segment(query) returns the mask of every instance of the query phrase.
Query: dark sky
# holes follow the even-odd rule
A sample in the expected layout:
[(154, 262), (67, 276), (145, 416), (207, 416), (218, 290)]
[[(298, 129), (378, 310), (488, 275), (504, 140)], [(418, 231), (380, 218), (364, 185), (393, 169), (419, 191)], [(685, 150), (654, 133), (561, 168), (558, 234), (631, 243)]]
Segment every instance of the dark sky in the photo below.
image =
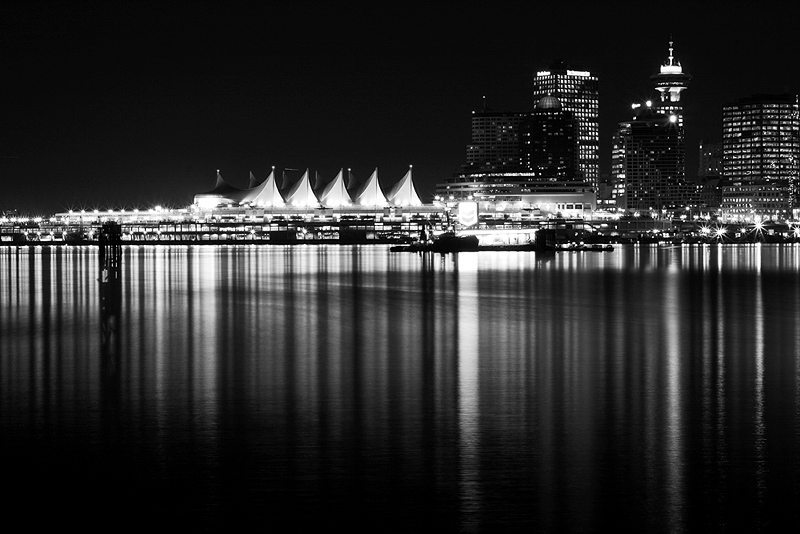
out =
[(351, 167), (357, 178), (364, 179), (378, 166), (381, 182), (388, 188), (413, 164), (415, 181), (423, 200), (429, 200), (435, 184), (460, 169), (470, 137), (470, 111), (480, 109), (483, 95), (493, 110), (530, 110), (532, 74), (559, 59), (597, 73), (600, 77), (601, 171), (610, 171), (610, 137), (617, 123), (630, 117), (630, 104), (652, 96), (649, 78), (666, 58), (670, 34), (674, 37), (676, 55), (694, 79), (684, 95), (689, 175), (695, 174), (698, 141), (721, 139), (721, 104), (753, 93), (800, 92), (800, 37), (797, 7), (791, 2), (552, 2), (453, 4), (377, 3), (344, 7), (329, 3), (293, 3), (291, 9), (270, 1), (255, 9), (228, 2), (3, 3), (0, 8), (2, 79), (0, 131), (0, 208), (45, 214), (72, 208), (79, 209), (189, 205), (194, 194), (212, 189), (217, 168), (231, 184), (245, 188), (250, 171), (263, 180), (271, 167), (315, 170), (328, 180), (342, 167)]

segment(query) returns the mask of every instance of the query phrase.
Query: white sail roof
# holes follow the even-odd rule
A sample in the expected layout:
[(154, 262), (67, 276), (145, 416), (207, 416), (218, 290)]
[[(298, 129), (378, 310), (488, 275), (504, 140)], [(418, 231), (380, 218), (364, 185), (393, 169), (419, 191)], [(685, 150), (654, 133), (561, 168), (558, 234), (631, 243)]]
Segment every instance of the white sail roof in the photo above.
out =
[(378, 179), (378, 171), (377, 167), (368, 180), (364, 183), (355, 196), (355, 203), (359, 205), (374, 206), (383, 206), (387, 205), (387, 201), (380, 187)]
[(412, 177), (412, 170), (410, 166), (409, 169), (403, 178), (396, 184), (393, 187), (387, 195), (387, 198), (390, 203), (401, 206), (420, 206), (422, 203), (414, 187)]
[(348, 180), (346, 185), (347, 189), (351, 190), (356, 188), (358, 181), (355, 177), (351, 171), (352, 170), (348, 168)]
[(211, 208), (219, 205), (240, 203), (246, 199), (248, 195), (248, 190), (243, 190), (228, 184), (222, 177), (218, 170), (217, 172), (214, 188), (210, 191), (195, 195), (194, 202), (204, 208)]
[(248, 189), (252, 189), (256, 186), (258, 181), (257, 179), (251, 171), (249, 174), (249, 178)]
[(254, 188), (254, 194), (249, 201), (254, 205), (263, 207), (284, 206), (285, 202), (279, 191), (275, 178), (274, 167), (268, 178), (261, 185)]
[(298, 182), (291, 188), (286, 197), (287, 203), (293, 206), (318, 206), (319, 202), (314, 193), (309, 178), (309, 172), (307, 168), (306, 171)]
[(325, 187), (320, 197), (320, 200), (323, 205), (332, 207), (352, 204), (352, 201), (346, 189), (343, 177), (343, 169), (341, 169), (332, 182)]

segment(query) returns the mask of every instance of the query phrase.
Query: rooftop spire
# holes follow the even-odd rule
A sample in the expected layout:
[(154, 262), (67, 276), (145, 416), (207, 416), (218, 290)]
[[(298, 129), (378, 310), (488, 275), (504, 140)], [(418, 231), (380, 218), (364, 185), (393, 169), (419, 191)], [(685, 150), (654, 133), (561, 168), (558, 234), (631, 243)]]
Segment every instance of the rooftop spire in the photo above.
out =
[(669, 47), (669, 55), (668, 57), (670, 66), (674, 65), (673, 44), (672, 36), (670, 36)]

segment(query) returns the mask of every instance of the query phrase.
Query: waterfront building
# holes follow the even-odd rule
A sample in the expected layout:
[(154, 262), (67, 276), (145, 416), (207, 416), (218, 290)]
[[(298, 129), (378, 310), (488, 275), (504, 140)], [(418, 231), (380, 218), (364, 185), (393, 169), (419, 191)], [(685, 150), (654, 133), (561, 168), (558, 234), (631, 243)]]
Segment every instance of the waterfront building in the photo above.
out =
[(716, 209), (721, 206), (722, 143), (709, 143), (701, 140), (699, 146), (698, 182), (702, 188), (701, 199), (701, 204), (706, 207)]
[(753, 222), (770, 219), (786, 219), (791, 218), (791, 204), (788, 184), (762, 182), (758, 183), (735, 182), (722, 187), (721, 202), (720, 210), (724, 220)]
[(297, 207), (304, 207), (319, 206), (319, 200), (317, 199), (310, 182), (309, 171), (307, 168), (306, 170), (300, 179), (289, 190), (286, 197), (287, 204)]
[(402, 179), (393, 186), (386, 195), (388, 202), (393, 205), (402, 206), (420, 206), (423, 204), (420, 199), (416, 190), (413, 184), (412, 175), (412, 169), (411, 166)]
[(708, 179), (721, 177), (722, 171), (722, 144), (718, 142), (716, 143), (709, 143), (701, 140), (699, 144), (699, 154), (698, 177)]
[(365, 183), (361, 185), (354, 197), (355, 204), (363, 206), (373, 206), (378, 207), (388, 205), (388, 202), (380, 186), (378, 178), (378, 169), (376, 168)]
[(390, 190), (388, 197), (384, 193), (378, 180), (377, 167), (366, 182), (350, 194), (344, 182), (343, 168), (329, 184), (317, 187), (318, 195), (311, 183), (309, 169), (305, 171), (299, 180), (293, 183), (285, 180), (281, 191), (276, 182), (274, 167), (267, 180), (259, 184), (251, 172), (248, 189), (240, 189), (226, 182), (218, 171), (214, 187), (211, 191), (195, 195), (193, 206), (200, 211), (247, 209), (260, 208), (279, 208), (287, 206), (287, 210), (313, 207), (328, 208), (336, 208), (349, 205), (398, 207), (407, 206), (422, 206), (421, 201), (413, 183), (411, 166), (406, 173)]
[(462, 168), (466, 171), (475, 170), (489, 170), (496, 171), (511, 170), (518, 171), (521, 164), (519, 127), (521, 123), (528, 118), (529, 113), (523, 112), (494, 112), (485, 110), (481, 112), (473, 112), (472, 119), (472, 133), (471, 142), (467, 147), (466, 165)]
[(612, 171), (614, 178), (614, 197), (617, 208), (636, 211), (651, 210), (657, 211), (683, 208), (699, 203), (700, 189), (698, 185), (687, 183), (684, 178), (685, 160), (685, 146), (682, 131), (674, 115), (660, 114), (650, 106), (636, 106), (634, 119), (621, 123), (613, 138)]
[(800, 161), (800, 120), (797, 95), (769, 95), (761, 94), (739, 99), (723, 106), (722, 193), (723, 214), (728, 218), (791, 218), (791, 209), (800, 205), (800, 195), (798, 179), (798, 165)]
[(474, 113), (472, 123), (472, 141), (467, 147), (467, 162), (457, 174), (437, 185), (436, 192), (438, 198), (448, 202), (477, 201), (480, 214), (530, 213), (576, 217), (584, 217), (596, 208), (595, 189), (583, 179), (578, 169), (577, 125), (572, 113), (564, 109), (557, 97), (543, 96), (531, 112), (490, 112)]
[(523, 168), (538, 172), (542, 177), (571, 179), (577, 176), (578, 158), (578, 133), (577, 122), (571, 112), (564, 109), (558, 98), (551, 96), (545, 96), (540, 99), (534, 110), (520, 125), (520, 143), (521, 161)]
[(322, 205), (334, 207), (349, 205), (353, 203), (347, 191), (343, 176), (343, 169), (340, 169), (335, 178), (328, 184), (324, 188), (320, 196), (320, 202)]
[(701, 205), (702, 188), (698, 184), (687, 182), (685, 174), (685, 138), (681, 94), (688, 86), (691, 76), (685, 73), (673, 53), (673, 43), (670, 42), (668, 58), (657, 73), (650, 77), (659, 96), (659, 100), (633, 105), (634, 116), (631, 121), (622, 122), (613, 137), (612, 160), (613, 189), (612, 196), (617, 208), (637, 211), (646, 210), (670, 210), (688, 208)]
[(668, 116), (675, 116), (679, 127), (683, 128), (683, 107), (681, 101), (681, 94), (688, 86), (692, 78), (689, 74), (684, 72), (680, 63), (674, 56), (673, 41), (670, 41), (667, 62), (661, 65), (658, 73), (654, 74), (650, 78), (659, 94), (659, 99), (653, 106), (656, 111)]
[(557, 61), (546, 70), (536, 72), (534, 76), (532, 97), (535, 105), (545, 96), (555, 96), (560, 102), (563, 110), (572, 114), (577, 123), (577, 175), (596, 189), (599, 177), (599, 86), (598, 77), (589, 71), (571, 68), (563, 62)]

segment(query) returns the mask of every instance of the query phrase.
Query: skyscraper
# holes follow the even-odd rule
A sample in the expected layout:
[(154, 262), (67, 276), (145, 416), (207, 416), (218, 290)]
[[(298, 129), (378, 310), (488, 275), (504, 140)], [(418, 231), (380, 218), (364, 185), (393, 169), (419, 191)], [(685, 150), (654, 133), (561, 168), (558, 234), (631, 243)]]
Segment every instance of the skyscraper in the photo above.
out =
[(681, 93), (687, 86), (692, 77), (685, 73), (673, 54), (673, 43), (670, 42), (668, 60), (660, 68), (659, 72), (650, 77), (660, 98), (658, 102), (647, 102), (646, 106), (633, 105), (635, 115), (632, 120), (621, 123), (614, 136), (612, 158), (612, 171), (614, 183), (613, 195), (619, 208), (635, 210), (664, 209), (676, 209), (700, 204), (700, 187), (685, 182), (685, 142)]
[(669, 116), (676, 116), (678, 125), (683, 128), (683, 107), (680, 100), (681, 94), (687, 87), (692, 77), (688, 74), (683, 72), (681, 64), (674, 56), (674, 52), (673, 41), (670, 41), (667, 62), (661, 66), (659, 72), (650, 77), (660, 95), (660, 100), (655, 106), (656, 111)]
[(782, 218), (789, 215), (791, 207), (798, 205), (798, 166), (800, 159), (800, 120), (797, 95), (765, 95), (761, 94), (741, 99), (723, 106), (723, 146), (722, 169), (723, 187), (722, 210), (728, 216), (734, 218)]
[(702, 188), (702, 202), (706, 207), (713, 208), (719, 208), (721, 204), (721, 184), (720, 184), (722, 172), (722, 143), (707, 143), (701, 139), (699, 147), (698, 181)]
[(472, 113), (472, 137), (471, 142), (467, 147), (467, 164), (463, 167), (465, 171), (484, 170), (498, 171), (507, 170), (518, 170), (521, 164), (520, 157), (520, 146), (519, 129), (520, 123), (528, 117), (529, 113), (519, 112), (497, 112), (485, 111)]
[(596, 206), (595, 190), (583, 178), (576, 176), (576, 149), (577, 125), (572, 113), (563, 109), (558, 99), (551, 96), (544, 96), (537, 104), (532, 112), (474, 112), (472, 118), (472, 139), (467, 148), (467, 163), (460, 172), (436, 186), (437, 197), (449, 200), (470, 200), (479, 201), (481, 211), (485, 213), (495, 209), (505, 215), (527, 213), (538, 211), (570, 217), (582, 217)]
[(613, 138), (612, 171), (614, 178), (614, 196), (618, 208), (640, 211), (682, 208), (699, 202), (699, 187), (695, 184), (687, 184), (684, 179), (685, 159), (685, 146), (683, 142), (682, 128), (678, 125), (674, 115), (666, 115), (648, 106), (636, 106), (634, 119), (621, 123)]
[(551, 96), (544, 96), (536, 105), (532, 114), (520, 124), (521, 160), (523, 168), (536, 172), (544, 178), (574, 179), (576, 175), (577, 163), (577, 124), (571, 112), (564, 110), (558, 98)]
[(533, 90), (533, 99), (534, 105), (546, 96), (554, 96), (558, 98), (564, 111), (571, 112), (577, 123), (578, 132), (577, 147), (577, 174), (596, 190), (599, 176), (599, 99), (598, 78), (589, 71), (572, 69), (562, 62), (556, 62), (547, 70), (537, 72), (534, 77)]

